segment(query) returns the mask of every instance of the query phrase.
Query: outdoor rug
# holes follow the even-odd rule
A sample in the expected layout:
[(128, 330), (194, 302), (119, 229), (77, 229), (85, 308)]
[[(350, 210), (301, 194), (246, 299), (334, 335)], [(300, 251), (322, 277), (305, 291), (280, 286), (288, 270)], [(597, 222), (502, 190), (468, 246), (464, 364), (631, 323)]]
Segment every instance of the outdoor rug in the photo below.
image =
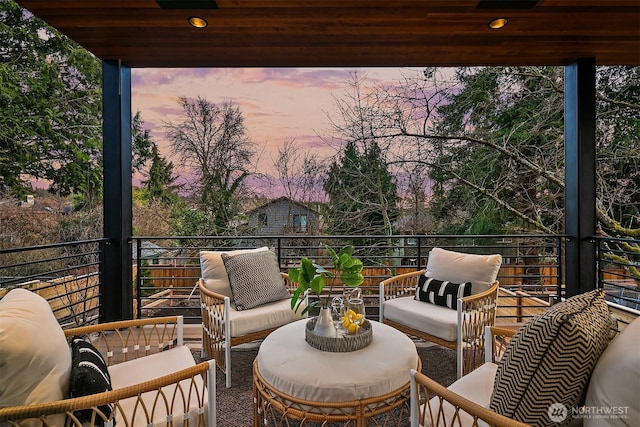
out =
[[(252, 375), (252, 365), (258, 351), (257, 344), (247, 348), (236, 348), (232, 350), (232, 388), (225, 388), (225, 376), (216, 367), (217, 391), (217, 417), (218, 427), (251, 427), (253, 422)], [(455, 381), (456, 358), (454, 351), (434, 345), (425, 347), (424, 342), (417, 346), (418, 353), (422, 360), (422, 372), (446, 387)], [(200, 350), (193, 350), (194, 356), (200, 362)]]

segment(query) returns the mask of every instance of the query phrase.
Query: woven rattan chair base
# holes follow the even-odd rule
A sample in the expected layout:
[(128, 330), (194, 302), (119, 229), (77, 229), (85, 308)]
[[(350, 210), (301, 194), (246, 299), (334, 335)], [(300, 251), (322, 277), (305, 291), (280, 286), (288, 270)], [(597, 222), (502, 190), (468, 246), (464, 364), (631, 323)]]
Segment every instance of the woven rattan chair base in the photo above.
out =
[[(298, 399), (281, 392), (267, 383), (258, 371), (257, 357), (253, 365), (254, 423), (254, 427), (267, 426), (281, 427), (291, 425), (290, 420), (297, 421), (297, 426), (302, 427), (323, 426), (336, 424), (342, 427), (365, 427), (368, 420), (375, 419), (375, 426), (386, 427), (408, 425), (410, 420), (410, 387), (409, 383), (396, 390), (384, 395), (355, 401), (339, 402), (321, 402)], [(421, 371), (421, 361), (416, 370)]]

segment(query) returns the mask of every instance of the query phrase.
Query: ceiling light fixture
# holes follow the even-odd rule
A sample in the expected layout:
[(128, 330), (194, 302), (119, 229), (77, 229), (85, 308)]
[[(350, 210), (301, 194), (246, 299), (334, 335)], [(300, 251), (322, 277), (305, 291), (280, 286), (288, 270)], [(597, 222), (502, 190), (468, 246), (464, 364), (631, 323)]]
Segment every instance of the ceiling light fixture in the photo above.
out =
[(508, 23), (508, 19), (506, 18), (496, 18), (489, 22), (488, 26), (492, 29), (499, 29), (504, 27)]
[(196, 28), (204, 28), (208, 26), (208, 22), (203, 18), (196, 16), (192, 16), (187, 19), (187, 20), (191, 26), (195, 27)]

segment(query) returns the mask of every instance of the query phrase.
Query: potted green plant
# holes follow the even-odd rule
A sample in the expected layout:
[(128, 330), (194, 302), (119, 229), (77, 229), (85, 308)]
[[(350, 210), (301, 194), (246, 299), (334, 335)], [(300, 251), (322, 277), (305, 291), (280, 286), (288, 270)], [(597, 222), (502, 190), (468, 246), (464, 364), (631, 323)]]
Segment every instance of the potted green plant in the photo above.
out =
[[(307, 291), (316, 295), (318, 299), (313, 301), (302, 310), (301, 314), (305, 314), (320, 304), (320, 313), (315, 326), (319, 333), (327, 336), (330, 332), (325, 323), (327, 317), (332, 328), (331, 313), (332, 283), (329, 289), (328, 295), (321, 295), (327, 283), (327, 278), (337, 278), (347, 287), (356, 287), (365, 280), (362, 274), (363, 264), (360, 259), (353, 257), (354, 247), (349, 245), (344, 247), (337, 252), (325, 244), (327, 251), (331, 258), (333, 265), (333, 272), (312, 262), (308, 257), (301, 258), (300, 267), (291, 268), (288, 270), (289, 280), (298, 285), (291, 299), (291, 309), (297, 312), (304, 300), (300, 297)], [(327, 328), (323, 334), (322, 327)]]

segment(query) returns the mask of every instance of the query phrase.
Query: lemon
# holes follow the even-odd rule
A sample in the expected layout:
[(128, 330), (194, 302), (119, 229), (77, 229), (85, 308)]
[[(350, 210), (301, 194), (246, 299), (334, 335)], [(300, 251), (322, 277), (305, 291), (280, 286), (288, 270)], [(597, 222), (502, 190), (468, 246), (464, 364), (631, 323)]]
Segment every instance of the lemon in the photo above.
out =
[(350, 323), (347, 328), (348, 333), (351, 334), (356, 334), (360, 327), (360, 326), (354, 323)]
[(345, 316), (343, 317), (343, 321), (342, 323), (345, 328), (347, 328), (351, 325), (352, 325), (351, 319), (347, 316)]
[(362, 320), (363, 316), (362, 313), (357, 313), (353, 316), (353, 320), (356, 321)]
[(349, 309), (346, 314), (349, 318), (353, 318), (356, 314), (352, 309)]

